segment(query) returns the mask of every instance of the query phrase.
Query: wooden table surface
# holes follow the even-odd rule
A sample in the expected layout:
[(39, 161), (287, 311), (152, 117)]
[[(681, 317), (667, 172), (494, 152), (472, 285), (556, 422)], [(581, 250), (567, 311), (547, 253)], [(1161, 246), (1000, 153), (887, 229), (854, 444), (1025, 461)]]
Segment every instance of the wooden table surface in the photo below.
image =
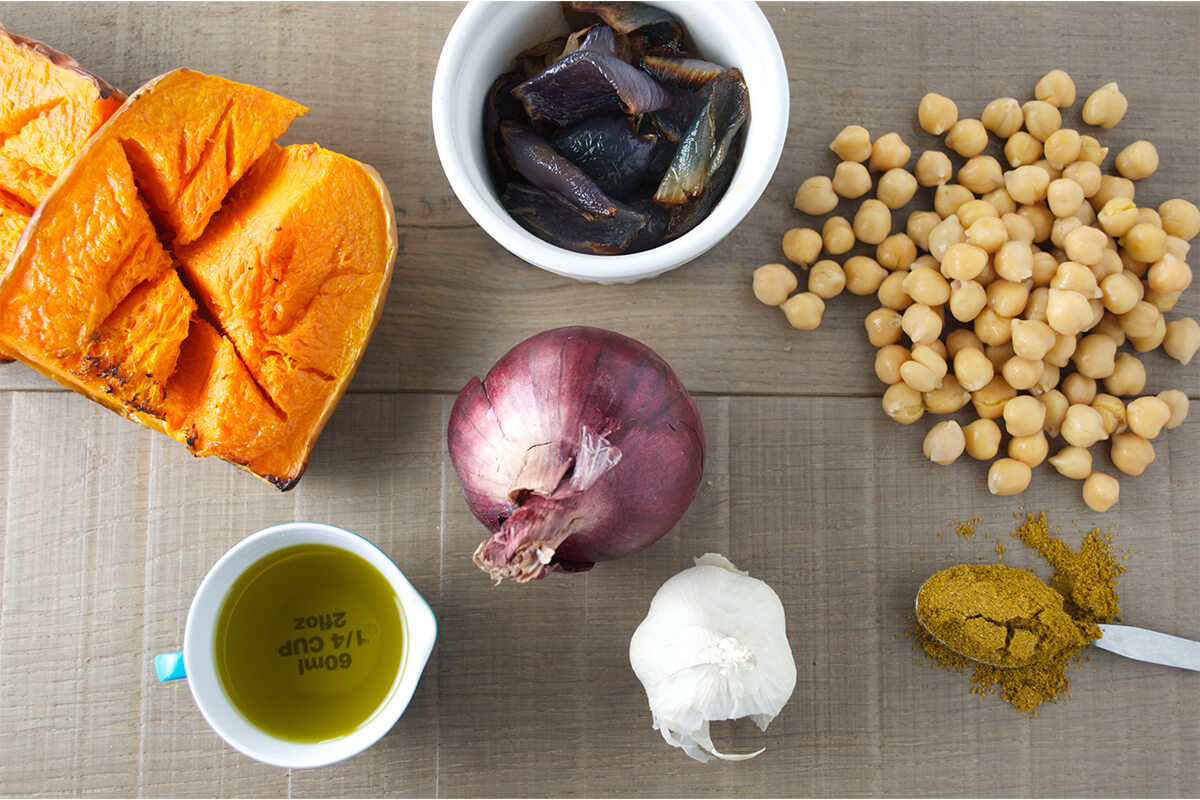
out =
[[(905, 428), (883, 417), (862, 321), (871, 298), (833, 299), (820, 330), (799, 333), (750, 294), (751, 271), (779, 259), (782, 232), (812, 222), (790, 208), (799, 181), (835, 166), (827, 144), (844, 124), (864, 123), (877, 135), (894, 129), (921, 150), (935, 142), (916, 127), (915, 106), (925, 91), (943, 92), (974, 117), (996, 95), (1030, 99), (1035, 81), (1051, 67), (1068, 69), (1084, 96), (1115, 79), (1131, 102), (1125, 121), (1100, 137), (1114, 150), (1142, 137), (1156, 143), (1163, 166), (1137, 187), (1147, 206), (1178, 195), (1200, 201), (1200, 4), (772, 4), (765, 7), (788, 61), (792, 102), (789, 138), (775, 179), (746, 222), (704, 258), (650, 282), (613, 288), (575, 283), (522, 264), (479, 230), (452, 194), (437, 161), (430, 126), (430, 92), (437, 55), (459, 8), (453, 4), (6, 4), (0, 7), (0, 24), (57, 46), (125, 90), (179, 65), (263, 86), (310, 106), (285, 141), (315, 141), (377, 166), (393, 191), (401, 247), (385, 312), (351, 388), (316, 446), (305, 479), (285, 494), (216, 459), (195, 460), (177, 443), (132, 424), (14, 363), (0, 368), (0, 792), (6, 795), (289, 796), (1196, 795), (1200, 790), (1200, 677), (1096, 652), (1072, 669), (1073, 694), (1027, 719), (996, 698), (970, 695), (966, 677), (934, 669), (903, 632), (916, 588), (930, 573), (957, 562), (995, 560), (995, 542), (1006, 542), (1005, 563), (1046, 568), (1010, 536), (1016, 513), (1045, 510), (1073, 545), (1092, 527), (1114, 528), (1128, 570), (1120, 582), (1124, 621), (1200, 639), (1200, 359), (1185, 368), (1158, 352), (1146, 357), (1151, 391), (1180, 386), (1192, 399), (1192, 419), (1155, 442), (1158, 458), (1142, 477), (1123, 480), (1121, 502), (1105, 516), (1087, 510), (1076, 484), (1041, 466), (1030, 489), (1016, 498), (991, 497), (978, 461), (937, 468), (919, 452), (929, 419)], [(459, 388), (525, 336), (568, 323), (616, 329), (657, 349), (697, 397), (709, 444), (705, 478), (692, 508), (672, 533), (638, 556), (525, 586), (491, 584), (469, 559), (484, 530), (468, 512), (445, 452), (446, 417)], [(391, 555), (433, 606), (441, 635), (409, 711), (378, 746), (344, 763), (307, 772), (269, 768), (235, 753), (207, 728), (183, 682), (157, 684), (151, 657), (179, 646), (188, 605), (201, 577), (226, 549), (255, 530), (290, 519), (328, 522), (364, 534)], [(764, 735), (745, 723), (714, 728), (727, 750), (767, 747), (751, 762), (697, 764), (661, 741), (626, 650), (657, 586), (706, 551), (722, 552), (781, 594), (800, 676), (792, 699)], [(1171, 317), (1200, 313), (1200, 290), (1192, 286)], [(954, 535), (956, 520), (981, 519), (974, 540)]]

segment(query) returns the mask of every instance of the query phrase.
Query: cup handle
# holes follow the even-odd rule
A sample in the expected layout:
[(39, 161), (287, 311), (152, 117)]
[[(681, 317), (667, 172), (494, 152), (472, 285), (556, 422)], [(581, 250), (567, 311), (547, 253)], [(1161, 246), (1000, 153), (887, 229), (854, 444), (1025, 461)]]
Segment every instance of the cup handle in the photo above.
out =
[(158, 680), (162, 682), (186, 678), (185, 664), (182, 651), (155, 655), (154, 664)]

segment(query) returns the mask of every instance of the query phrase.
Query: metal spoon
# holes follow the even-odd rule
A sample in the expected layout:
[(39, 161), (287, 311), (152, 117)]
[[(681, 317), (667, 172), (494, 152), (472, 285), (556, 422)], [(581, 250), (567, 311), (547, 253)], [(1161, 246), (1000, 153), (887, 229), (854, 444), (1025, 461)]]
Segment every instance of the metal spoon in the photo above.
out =
[[(1200, 671), (1200, 642), (1137, 627), (1117, 624), (1098, 624), (1103, 636), (1089, 643), (1094, 646), (1131, 659), (1196, 671)], [(972, 660), (978, 660), (951, 647), (930, 631), (921, 617), (919, 609), (919, 597), (924, 584), (918, 590), (914, 605), (918, 621), (922, 628), (949, 649)], [(984, 661), (995, 666), (1004, 666)]]

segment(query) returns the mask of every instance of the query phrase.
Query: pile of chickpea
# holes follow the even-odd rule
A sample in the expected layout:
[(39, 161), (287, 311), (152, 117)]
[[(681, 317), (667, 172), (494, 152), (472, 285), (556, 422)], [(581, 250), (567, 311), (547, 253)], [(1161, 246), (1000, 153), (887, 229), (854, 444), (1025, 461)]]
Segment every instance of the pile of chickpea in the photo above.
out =
[[(877, 296), (881, 305), (864, 320), (868, 338), (877, 349), (875, 374), (888, 386), (882, 400), (884, 414), (902, 424), (913, 424), (926, 413), (951, 414), (971, 404), (979, 418), (964, 426), (951, 419), (934, 424), (924, 439), (924, 454), (937, 464), (949, 465), (963, 455), (991, 461), (986, 484), (994, 495), (1014, 495), (1029, 487), (1033, 469), (1046, 460), (1062, 475), (1082, 481), (1083, 500), (1095, 511), (1108, 511), (1120, 496), (1118, 478), (1092, 469), (1091, 446), (1109, 440), (1111, 463), (1124, 474), (1139, 476), (1156, 457), (1151, 439), (1184, 422), (1189, 398), (1179, 389), (1143, 396), (1147, 371), (1136, 354), (1117, 351), (1125, 343), (1141, 354), (1161, 346), (1168, 355), (1186, 365), (1200, 347), (1200, 326), (1194, 318), (1164, 319), (1193, 278), (1186, 256), (1200, 229), (1200, 208), (1185, 199), (1169, 199), (1155, 209), (1134, 204), (1135, 181), (1155, 173), (1159, 156), (1150, 141), (1135, 141), (1114, 157), (1115, 175), (1101, 173), (1108, 151), (1095, 137), (1062, 126), (1061, 110), (1076, 102), (1076, 86), (1066, 71), (1052, 70), (1035, 85), (1035, 101), (998, 98), (987, 105), (979, 119), (960, 118), (953, 100), (931, 92), (919, 101), (918, 124), (966, 161), (956, 172), (947, 153), (927, 149), (908, 171), (912, 150), (894, 131), (874, 140), (861, 125), (844, 127), (830, 147), (841, 160), (831, 178), (820, 174), (803, 181), (795, 196), (795, 209), (814, 217), (830, 214), (842, 199), (861, 199), (875, 186), (875, 197), (863, 199), (852, 219), (829, 215), (820, 228), (793, 228), (782, 237), (785, 257), (807, 271), (807, 291), (797, 292), (798, 276), (785, 264), (766, 264), (753, 272), (753, 290), (760, 302), (780, 307), (793, 327), (808, 331), (820, 326), (825, 301), (843, 292)], [(1093, 91), (1082, 107), (1082, 122), (1108, 130), (1121, 121), (1129, 104), (1114, 82)], [(894, 233), (893, 212), (912, 202), (919, 186), (935, 187), (933, 208), (909, 212), (903, 231)], [(986, 153), (990, 133), (1001, 139), (1008, 168)], [(875, 256), (854, 255), (840, 263), (827, 257), (847, 254), (858, 242), (875, 246)], [(1049, 439), (1061, 436), (1066, 445), (1051, 457)], [(998, 458), (1002, 437), (1001, 422), (1009, 436), (1005, 457)]]

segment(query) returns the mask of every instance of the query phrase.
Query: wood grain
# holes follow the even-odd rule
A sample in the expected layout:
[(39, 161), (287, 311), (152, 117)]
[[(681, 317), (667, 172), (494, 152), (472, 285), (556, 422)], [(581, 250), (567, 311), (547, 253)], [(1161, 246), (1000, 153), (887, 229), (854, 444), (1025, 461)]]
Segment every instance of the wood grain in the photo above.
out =
[[(742, 226), (703, 258), (651, 282), (610, 288), (571, 282), (521, 264), (478, 229), (453, 196), (433, 150), (429, 102), (434, 66), (458, 4), (7, 4), (0, 8), (0, 24), (64, 50), (126, 91), (171, 68), (185, 66), (264, 86), (310, 106), (286, 141), (316, 141), (378, 167), (396, 202), (402, 247), (385, 313), (355, 380), (317, 445), (306, 477), (286, 495), (221, 461), (194, 459), (176, 443), (127, 422), (14, 363), (0, 369), (0, 796), (567, 796), (1194, 795), (1200, 785), (1200, 696), (1194, 676), (1093, 652), (1072, 668), (1073, 694), (1028, 720), (995, 698), (970, 695), (965, 676), (934, 670), (904, 634), (915, 590), (930, 573), (957, 562), (993, 562), (1000, 542), (1006, 562), (1047, 574), (1047, 567), (1009, 535), (1017, 514), (1045, 510), (1072, 544), (1094, 527), (1114, 530), (1128, 570), (1120, 581), (1124, 621), (1200, 639), (1200, 417), (1155, 441), (1157, 459), (1142, 477), (1122, 480), (1122, 501), (1106, 516), (1087, 510), (1076, 484), (1041, 466), (1026, 494), (996, 499), (984, 489), (985, 463), (934, 467), (919, 452), (929, 419), (905, 428), (883, 418), (862, 321), (874, 298), (838, 297), (815, 332), (799, 333), (749, 293), (750, 271), (781, 256), (782, 231), (816, 223), (790, 208), (796, 185), (835, 166), (827, 142), (849, 122), (900, 133), (920, 150), (938, 144), (916, 127), (914, 108), (924, 91), (939, 90), (972, 116), (995, 96), (1030, 97), (1035, 80), (1053, 66), (1068, 69), (1082, 93), (1114, 79), (1131, 100), (1128, 117), (1102, 138), (1114, 151), (1141, 137), (1157, 144), (1163, 167), (1136, 190), (1149, 206), (1176, 195), (1200, 200), (1200, 4), (766, 4), (788, 64), (792, 98), (789, 140), (775, 180)], [(701, 492), (678, 527), (648, 551), (577, 576), (554, 576), (530, 586), (492, 585), (469, 557), (486, 532), (468, 512), (444, 449), (445, 422), (458, 389), (526, 335), (563, 324), (594, 324), (631, 334), (660, 352), (698, 397), (709, 446)], [(158, 684), (150, 659), (179, 646), (191, 594), (218, 556), (247, 534), (282, 520), (326, 521), (364, 534), (392, 556), (437, 613), (440, 639), (410, 708), (382, 743), (348, 762), (312, 771), (282, 771), (243, 758), (210, 732), (183, 683)], [(728, 750), (768, 749), (749, 763), (698, 765), (661, 741), (628, 660), (628, 641), (659, 585), (705, 551), (722, 552), (780, 593), (799, 672), (794, 697), (764, 735), (747, 722), (714, 725), (714, 735)], [(1200, 369), (1149, 354), (1149, 390), (1178, 387), (1200, 398)], [(1200, 314), (1200, 293), (1192, 287), (1171, 317)], [(954, 534), (958, 520), (980, 519), (972, 540)]]

